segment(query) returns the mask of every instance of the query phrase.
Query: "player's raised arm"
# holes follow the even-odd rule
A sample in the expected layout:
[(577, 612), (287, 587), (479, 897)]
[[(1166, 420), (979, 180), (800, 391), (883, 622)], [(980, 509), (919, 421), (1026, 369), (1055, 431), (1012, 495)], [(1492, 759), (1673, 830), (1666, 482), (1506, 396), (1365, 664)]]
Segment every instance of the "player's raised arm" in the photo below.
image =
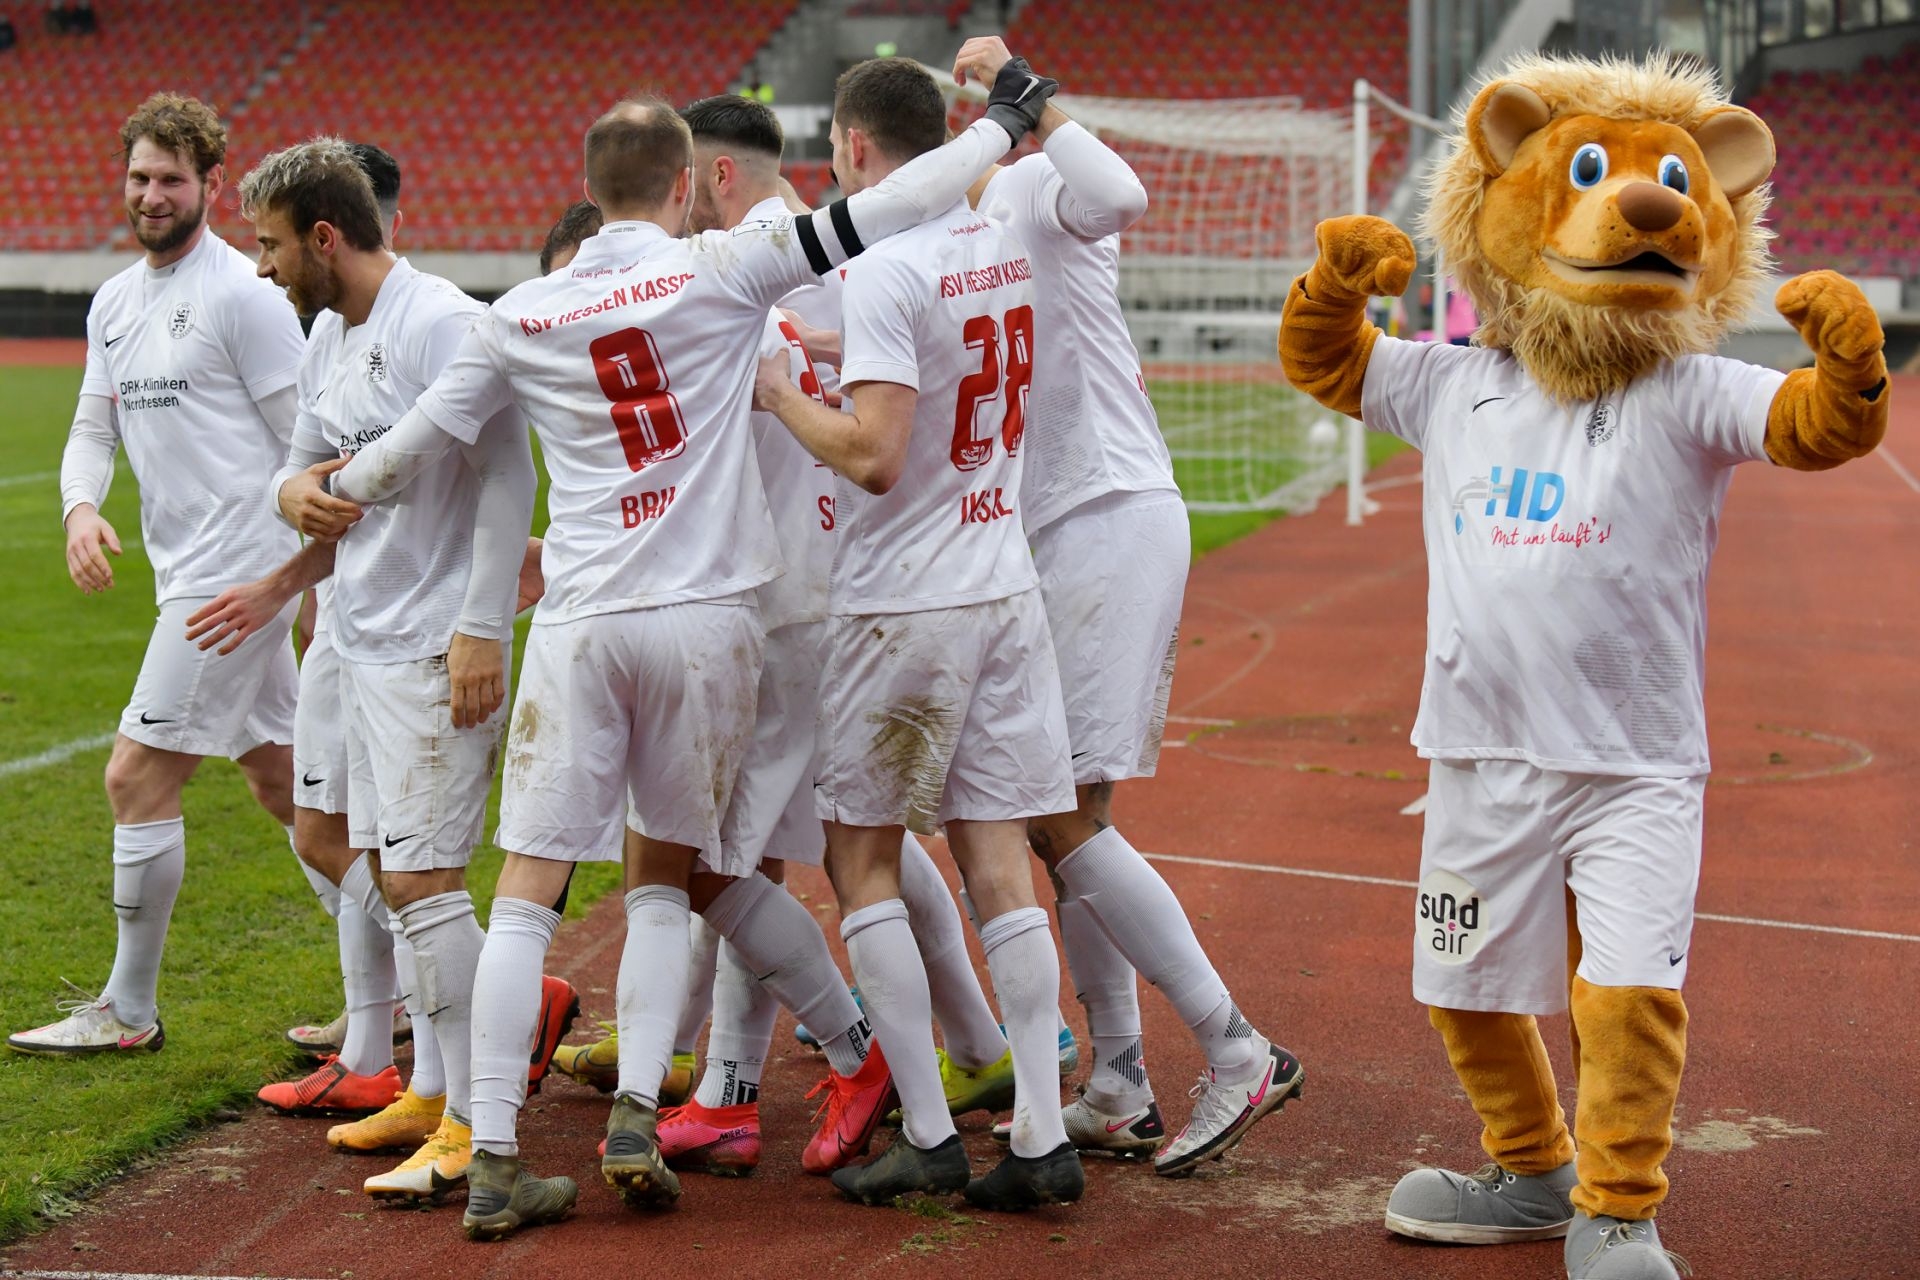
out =
[[(1034, 73), (1022, 59), (1013, 59), (1000, 71), (985, 116), (945, 144), (915, 155), (881, 180), (827, 207), (792, 220), (743, 226), (733, 233), (749, 295), (766, 306), (860, 253), (869, 244), (926, 222), (964, 197), (969, 187), (1034, 127), (1058, 83)], [(910, 59), (871, 59), (847, 71), (837, 86), (833, 131), (837, 170), (847, 188), (841, 163), (870, 146), (882, 146), (887, 121), (865, 104), (868, 98), (886, 110), (899, 98), (898, 80), (932, 80)], [(939, 109), (944, 129), (944, 102)]]
[[(1032, 130), (1055, 169), (1039, 194), (1049, 203), (1042, 216), (1069, 234), (1093, 241), (1125, 230), (1140, 219), (1148, 207), (1147, 191), (1126, 161), (1049, 100)], [(989, 90), (1013, 56), (998, 36), (971, 38), (958, 53), (953, 76), (963, 85), (969, 75)]]

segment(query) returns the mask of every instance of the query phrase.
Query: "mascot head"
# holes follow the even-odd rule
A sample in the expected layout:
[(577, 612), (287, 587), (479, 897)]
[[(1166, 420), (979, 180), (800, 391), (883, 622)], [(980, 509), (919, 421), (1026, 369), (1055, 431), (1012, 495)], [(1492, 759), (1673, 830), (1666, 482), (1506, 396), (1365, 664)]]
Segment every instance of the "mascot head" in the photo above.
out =
[(1511, 351), (1551, 396), (1572, 402), (1593, 398), (1625, 385), (1666, 358), (1711, 351), (1729, 327), (1745, 315), (1769, 266), (1766, 231), (1760, 224), (1775, 154), (1771, 134), (1756, 115), (1727, 101), (1711, 71), (1669, 55), (1638, 63), (1529, 55), (1483, 87), (1468, 105), (1450, 156), (1431, 177), (1423, 230), (1440, 248), (1483, 319), (1477, 342)]

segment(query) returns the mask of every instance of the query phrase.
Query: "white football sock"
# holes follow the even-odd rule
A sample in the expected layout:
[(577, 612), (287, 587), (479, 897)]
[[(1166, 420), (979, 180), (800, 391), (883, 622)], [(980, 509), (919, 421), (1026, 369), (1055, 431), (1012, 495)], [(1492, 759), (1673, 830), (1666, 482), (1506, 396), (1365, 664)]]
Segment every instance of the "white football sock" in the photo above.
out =
[(113, 902), (118, 921), (117, 945), (113, 967), (102, 997), (112, 1002), (116, 1017), (131, 1027), (144, 1027), (155, 1021), (158, 977), (171, 915), (185, 872), (184, 819), (174, 818), (150, 823), (118, 825), (114, 827), (113, 870)]
[(408, 1010), (412, 1032), (413, 1065), (408, 1087), (420, 1098), (440, 1097), (446, 1093), (445, 1069), (437, 1038), (427, 1017), (413, 949), (404, 932), (404, 925), (396, 912), (389, 917), (399, 1001)]
[(545, 906), (511, 897), (497, 897), (493, 903), (485, 942), (475, 974), (472, 1031), (472, 1127), (474, 1148), (498, 1155), (517, 1156), (517, 1116), (524, 1105), (528, 1083), (528, 1066), (540, 1013), (543, 964), (561, 917)]
[(1016, 1095), (1010, 1139), (1013, 1154), (1029, 1158), (1045, 1155), (1067, 1141), (1061, 1112), (1058, 1067), (1059, 961), (1045, 911), (1037, 906), (1008, 911), (986, 922), (980, 934), (998, 999), (1007, 1021), (1007, 1036), (1013, 1055)]
[(690, 916), (689, 937), (691, 947), (686, 1002), (680, 1014), (673, 1045), (675, 1055), (695, 1052), (702, 1032), (713, 1011), (720, 936), (701, 915)]
[(785, 890), (757, 872), (730, 883), (707, 908), (706, 919), (736, 951), (744, 965), (816, 1035), (833, 1071), (843, 1075), (855, 1074), (866, 1057), (868, 1034), (865, 1021), (834, 964), (816, 919)]
[(933, 1015), (939, 1024), (947, 1054), (956, 1065), (975, 1070), (997, 1062), (1007, 1051), (1007, 1044), (978, 981), (966, 947), (960, 913), (943, 877), (917, 838), (910, 831), (903, 836), (900, 870), (901, 896), (909, 912), (909, 921), (928, 979)]
[(286, 826), (289, 842), (294, 849), (296, 862), (328, 915), (337, 919), (340, 907), (340, 890), (322, 873), (300, 858), (294, 833), (296, 827)]
[(1262, 1042), (1256, 1030), (1244, 1019), (1233, 1000), (1229, 997), (1224, 999), (1193, 1029), (1216, 1079), (1225, 1082), (1239, 1081), (1262, 1066)]
[(1056, 902), (1063, 947), (1078, 998), (1087, 1016), (1094, 1065), (1086, 1091), (1096, 1106), (1113, 1113), (1131, 1113), (1145, 1108), (1153, 1099), (1144, 1061), (1136, 974), (1085, 905), (1073, 897), (1062, 897)]
[(947, 1107), (932, 1040), (931, 1005), (924, 971), (913, 939), (904, 902), (896, 897), (845, 914), (840, 927), (869, 1018), (884, 1049), (902, 1105), (904, 1137), (922, 1150), (935, 1148), (956, 1132)]
[(362, 856), (351, 861), (336, 892), (338, 944), (346, 1003), (347, 1023), (339, 1057), (347, 1070), (362, 1075), (375, 1075), (393, 1063), (392, 1042), (392, 992), (396, 983), (394, 944), (389, 917), (366, 859)]
[(750, 971), (731, 942), (722, 942), (713, 1000), (713, 1021), (705, 1067), (695, 1099), (703, 1106), (720, 1107), (757, 1102), (760, 1080), (780, 1004), (771, 989)]
[(414, 952), (418, 982), (424, 1006), (444, 1060), (448, 1115), (461, 1122), (470, 1124), (472, 984), (485, 937), (476, 920), (470, 895), (464, 889), (429, 896), (399, 909), (398, 913)]
[(1201, 1043), (1211, 1067), (1224, 1078), (1234, 1078), (1253, 1061), (1254, 1038), (1226, 1035), (1226, 1017), (1222, 1013), (1218, 1032), (1202, 1031), (1230, 994), (1201, 947), (1187, 917), (1169, 886), (1114, 827), (1105, 828), (1059, 862), (1055, 870), (1071, 895), (1087, 907), (1120, 952), (1140, 975), (1159, 989)]
[(690, 947), (688, 894), (683, 890), (663, 885), (644, 885), (627, 892), (624, 899), (628, 927), (617, 979), (617, 1012), (619, 1079), (617, 1093), (656, 1108), (660, 1086), (670, 1066), (677, 1019), (685, 1005), (689, 977)]

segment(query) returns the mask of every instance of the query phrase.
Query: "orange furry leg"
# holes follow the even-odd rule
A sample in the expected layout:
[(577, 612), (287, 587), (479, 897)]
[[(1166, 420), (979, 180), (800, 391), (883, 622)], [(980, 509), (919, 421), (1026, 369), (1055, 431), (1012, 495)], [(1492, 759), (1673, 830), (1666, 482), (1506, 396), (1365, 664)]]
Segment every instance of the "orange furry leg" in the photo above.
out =
[(1483, 1124), (1482, 1146), (1490, 1158), (1513, 1173), (1534, 1176), (1561, 1167), (1575, 1156), (1559, 1100), (1550, 1063), (1534, 1017), (1527, 1015), (1433, 1008), (1429, 1009), (1430, 1021), (1443, 1038), (1451, 1064)]
[(1572, 1015), (1578, 1038), (1580, 1061), (1576, 1124), (1579, 1183), (1570, 1198), (1589, 1215), (1635, 1220), (1652, 1218), (1668, 1192), (1668, 1181), (1661, 1166), (1672, 1145), (1672, 1120), (1685, 1059), (1687, 1012), (1679, 991), (1658, 988), (1595, 986), (1576, 976), (1572, 982)]

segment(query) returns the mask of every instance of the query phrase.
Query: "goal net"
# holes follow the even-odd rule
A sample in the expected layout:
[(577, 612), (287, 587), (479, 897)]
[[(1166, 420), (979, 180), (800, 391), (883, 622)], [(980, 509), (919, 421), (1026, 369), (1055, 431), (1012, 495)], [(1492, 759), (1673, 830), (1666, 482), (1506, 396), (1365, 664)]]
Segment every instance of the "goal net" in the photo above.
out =
[[(1130, 161), (1150, 195), (1149, 213), (1124, 235), (1118, 287), (1186, 503), (1195, 511), (1306, 510), (1345, 478), (1334, 416), (1285, 384), (1276, 355), (1279, 318), (1288, 285), (1313, 259), (1315, 222), (1350, 208), (1351, 121), (1345, 113), (1302, 109), (1298, 99), (1156, 100), (1061, 95), (1057, 105)], [(938, 73), (956, 126), (979, 115), (986, 96), (976, 85), (954, 87), (949, 74)]]

